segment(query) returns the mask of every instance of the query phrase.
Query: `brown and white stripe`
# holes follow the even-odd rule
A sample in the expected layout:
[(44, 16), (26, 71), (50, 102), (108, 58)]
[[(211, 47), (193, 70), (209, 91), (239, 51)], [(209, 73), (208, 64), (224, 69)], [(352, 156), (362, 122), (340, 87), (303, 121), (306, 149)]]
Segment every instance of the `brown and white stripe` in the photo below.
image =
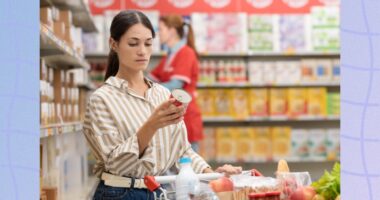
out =
[(162, 175), (174, 165), (178, 168), (178, 161), (180, 157), (186, 156), (192, 158), (192, 167), (196, 173), (201, 173), (205, 168), (210, 166), (203, 159), (191, 149), (191, 146), (187, 140), (187, 134), (184, 122), (162, 128), (157, 131), (143, 154), (140, 158), (136, 132), (150, 116), (156, 107), (169, 98), (170, 94), (169, 90), (158, 84), (152, 82), (146, 79), (146, 81), (150, 87), (146, 93), (145, 97), (138, 96), (129, 89), (127, 81), (116, 77), (110, 77), (103, 86), (96, 90), (90, 97), (87, 106), (84, 124), (84, 133), (90, 147), (97, 161), (93, 171), (99, 176), (104, 171), (117, 175), (142, 178), (146, 175)]

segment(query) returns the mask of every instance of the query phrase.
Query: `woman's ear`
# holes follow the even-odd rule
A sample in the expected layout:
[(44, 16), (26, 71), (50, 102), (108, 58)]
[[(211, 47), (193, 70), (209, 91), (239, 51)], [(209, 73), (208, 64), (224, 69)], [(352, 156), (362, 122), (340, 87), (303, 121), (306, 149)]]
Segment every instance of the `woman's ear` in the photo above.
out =
[(117, 43), (111, 36), (109, 39), (109, 43), (110, 49), (116, 52), (117, 52), (118, 48), (117, 47)]

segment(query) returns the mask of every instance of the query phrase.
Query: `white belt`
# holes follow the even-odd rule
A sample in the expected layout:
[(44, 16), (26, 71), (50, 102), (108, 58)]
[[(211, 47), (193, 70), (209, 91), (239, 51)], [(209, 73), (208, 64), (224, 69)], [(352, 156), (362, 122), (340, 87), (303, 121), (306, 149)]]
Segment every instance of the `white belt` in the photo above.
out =
[[(105, 185), (115, 187), (119, 187), (130, 188), (132, 184), (132, 178), (125, 177), (113, 175), (108, 173), (103, 172), (101, 176), (101, 180), (103, 180)], [(144, 189), (148, 188), (147, 187), (144, 182), (144, 179), (135, 179), (134, 181), (133, 188)]]

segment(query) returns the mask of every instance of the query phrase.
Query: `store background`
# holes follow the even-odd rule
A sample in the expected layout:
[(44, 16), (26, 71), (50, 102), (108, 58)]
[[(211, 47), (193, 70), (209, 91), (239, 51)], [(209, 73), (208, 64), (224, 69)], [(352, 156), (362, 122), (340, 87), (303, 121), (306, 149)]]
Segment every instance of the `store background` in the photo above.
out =
[[(39, 29), (34, 27), (39, 27), (38, 14), (39, 6), (27, 1), (20, 1), (6, 2), (2, 1), (0, 5), (0, 24), (4, 27), (0, 39), (4, 73), (0, 74), (4, 83), (0, 87), (0, 131), (0, 166), (1, 184), (0, 191), (1, 199), (38, 199), (39, 193), (39, 142), (40, 138), (39, 119), (39, 84), (38, 80), (39, 74), (37, 68), (38, 64), (38, 41)], [(380, 148), (378, 144), (380, 140), (378, 111), (380, 102), (379, 96), (380, 64), (376, 57), (380, 52), (380, 27), (378, 23), (379, 16), (377, 12), (380, 7), (380, 3), (376, 1), (342, 1), (341, 36), (342, 45), (341, 52), (342, 74), (341, 101), (342, 107), (341, 122), (342, 199), (376, 199), (380, 197), (380, 193), (377, 189), (380, 185), (380, 168), (376, 153)], [(29, 105), (35, 103), (35, 107)], [(20, 38), (28, 38), (24, 40)]]

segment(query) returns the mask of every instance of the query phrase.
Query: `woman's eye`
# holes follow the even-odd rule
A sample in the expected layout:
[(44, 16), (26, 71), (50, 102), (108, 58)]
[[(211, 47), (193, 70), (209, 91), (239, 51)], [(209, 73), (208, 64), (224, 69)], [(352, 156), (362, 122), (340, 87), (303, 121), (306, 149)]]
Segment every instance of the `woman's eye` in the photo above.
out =
[(145, 46), (152, 46), (152, 43), (146, 43)]
[(129, 43), (128, 45), (133, 47), (139, 45), (136, 43)]

